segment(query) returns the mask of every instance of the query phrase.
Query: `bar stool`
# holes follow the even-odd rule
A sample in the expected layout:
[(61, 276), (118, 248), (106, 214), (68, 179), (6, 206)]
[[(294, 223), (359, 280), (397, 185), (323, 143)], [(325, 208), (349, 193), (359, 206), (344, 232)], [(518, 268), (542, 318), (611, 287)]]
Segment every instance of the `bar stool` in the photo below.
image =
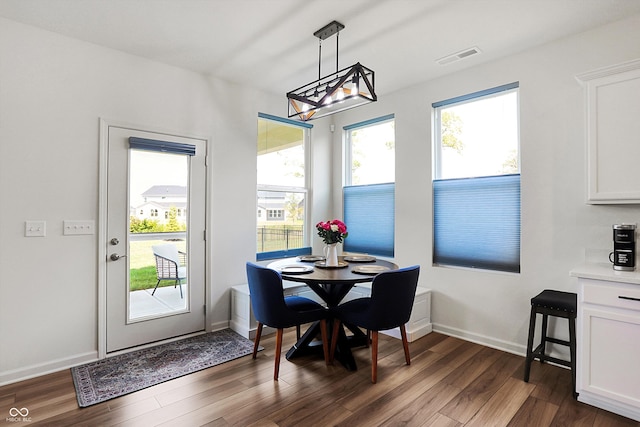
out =
[[(548, 361), (571, 368), (573, 392), (573, 397), (577, 399), (576, 384), (576, 333), (575, 324), (577, 312), (577, 295), (573, 293), (551, 290), (545, 290), (531, 299), (531, 311), (527, 350), (525, 365), (524, 379), (525, 383), (529, 381), (531, 364), (534, 359), (539, 359), (541, 363)], [(547, 330), (548, 316), (553, 316), (568, 319), (569, 327), (569, 341), (562, 340), (552, 337), (547, 337)], [(570, 361), (562, 360), (545, 354), (546, 342), (568, 346), (570, 350)], [(533, 346), (536, 318), (538, 314), (542, 314), (542, 332), (540, 344), (533, 350)]]

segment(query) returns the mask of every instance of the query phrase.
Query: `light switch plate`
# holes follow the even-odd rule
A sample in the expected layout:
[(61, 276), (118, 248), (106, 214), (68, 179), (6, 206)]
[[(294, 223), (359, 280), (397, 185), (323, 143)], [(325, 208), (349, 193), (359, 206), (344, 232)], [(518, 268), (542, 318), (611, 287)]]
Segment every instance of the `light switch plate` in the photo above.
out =
[(29, 221), (25, 221), (25, 237), (46, 237), (46, 221), (38, 220), (31, 220)]
[(95, 234), (95, 225), (93, 220), (63, 220), (63, 235), (91, 235)]

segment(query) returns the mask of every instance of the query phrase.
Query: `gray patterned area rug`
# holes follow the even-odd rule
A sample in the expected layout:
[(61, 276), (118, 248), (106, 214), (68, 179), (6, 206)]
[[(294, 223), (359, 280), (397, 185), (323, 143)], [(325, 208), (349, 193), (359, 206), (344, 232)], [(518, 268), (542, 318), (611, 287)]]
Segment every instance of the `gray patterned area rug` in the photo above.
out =
[(86, 407), (214, 366), (253, 353), (253, 342), (241, 336), (230, 329), (226, 329), (115, 356), (80, 366), (71, 369), (79, 406)]

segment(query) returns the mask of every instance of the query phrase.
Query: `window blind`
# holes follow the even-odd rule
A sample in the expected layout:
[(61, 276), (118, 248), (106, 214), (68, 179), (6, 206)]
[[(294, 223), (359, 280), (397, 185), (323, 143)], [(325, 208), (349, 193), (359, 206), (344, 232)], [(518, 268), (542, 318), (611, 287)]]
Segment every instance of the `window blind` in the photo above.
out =
[(347, 186), (343, 188), (344, 221), (348, 230), (348, 236), (344, 241), (344, 251), (363, 253), (384, 256), (394, 256), (395, 193), (395, 183), (378, 184), (355, 186)]
[(434, 235), (434, 247), (433, 258), (434, 264), (449, 265), (520, 273), (520, 174), (473, 178), (433, 180)]
[(130, 137), (129, 140), (130, 148), (135, 149), (176, 154), (183, 154), (193, 156), (196, 152), (196, 145), (180, 143), (157, 140), (134, 137)]

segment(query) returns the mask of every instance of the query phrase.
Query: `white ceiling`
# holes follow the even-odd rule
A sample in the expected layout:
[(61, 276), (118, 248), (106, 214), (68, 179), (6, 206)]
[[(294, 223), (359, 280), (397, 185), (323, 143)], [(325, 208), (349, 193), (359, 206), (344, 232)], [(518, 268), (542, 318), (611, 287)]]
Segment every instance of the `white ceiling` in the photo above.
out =
[[(312, 33), (334, 19), (346, 26), (340, 33), (339, 67), (343, 68), (358, 62), (374, 70), (378, 95), (467, 67), (515, 53), (540, 44), (640, 13), (640, 0), (0, 0), (0, 16), (93, 43), (283, 95), (287, 92), (318, 78), (318, 40)], [(336, 36), (323, 41), (322, 76), (335, 71)], [(445, 66), (434, 63), (437, 59), (477, 45), (482, 54)]]

